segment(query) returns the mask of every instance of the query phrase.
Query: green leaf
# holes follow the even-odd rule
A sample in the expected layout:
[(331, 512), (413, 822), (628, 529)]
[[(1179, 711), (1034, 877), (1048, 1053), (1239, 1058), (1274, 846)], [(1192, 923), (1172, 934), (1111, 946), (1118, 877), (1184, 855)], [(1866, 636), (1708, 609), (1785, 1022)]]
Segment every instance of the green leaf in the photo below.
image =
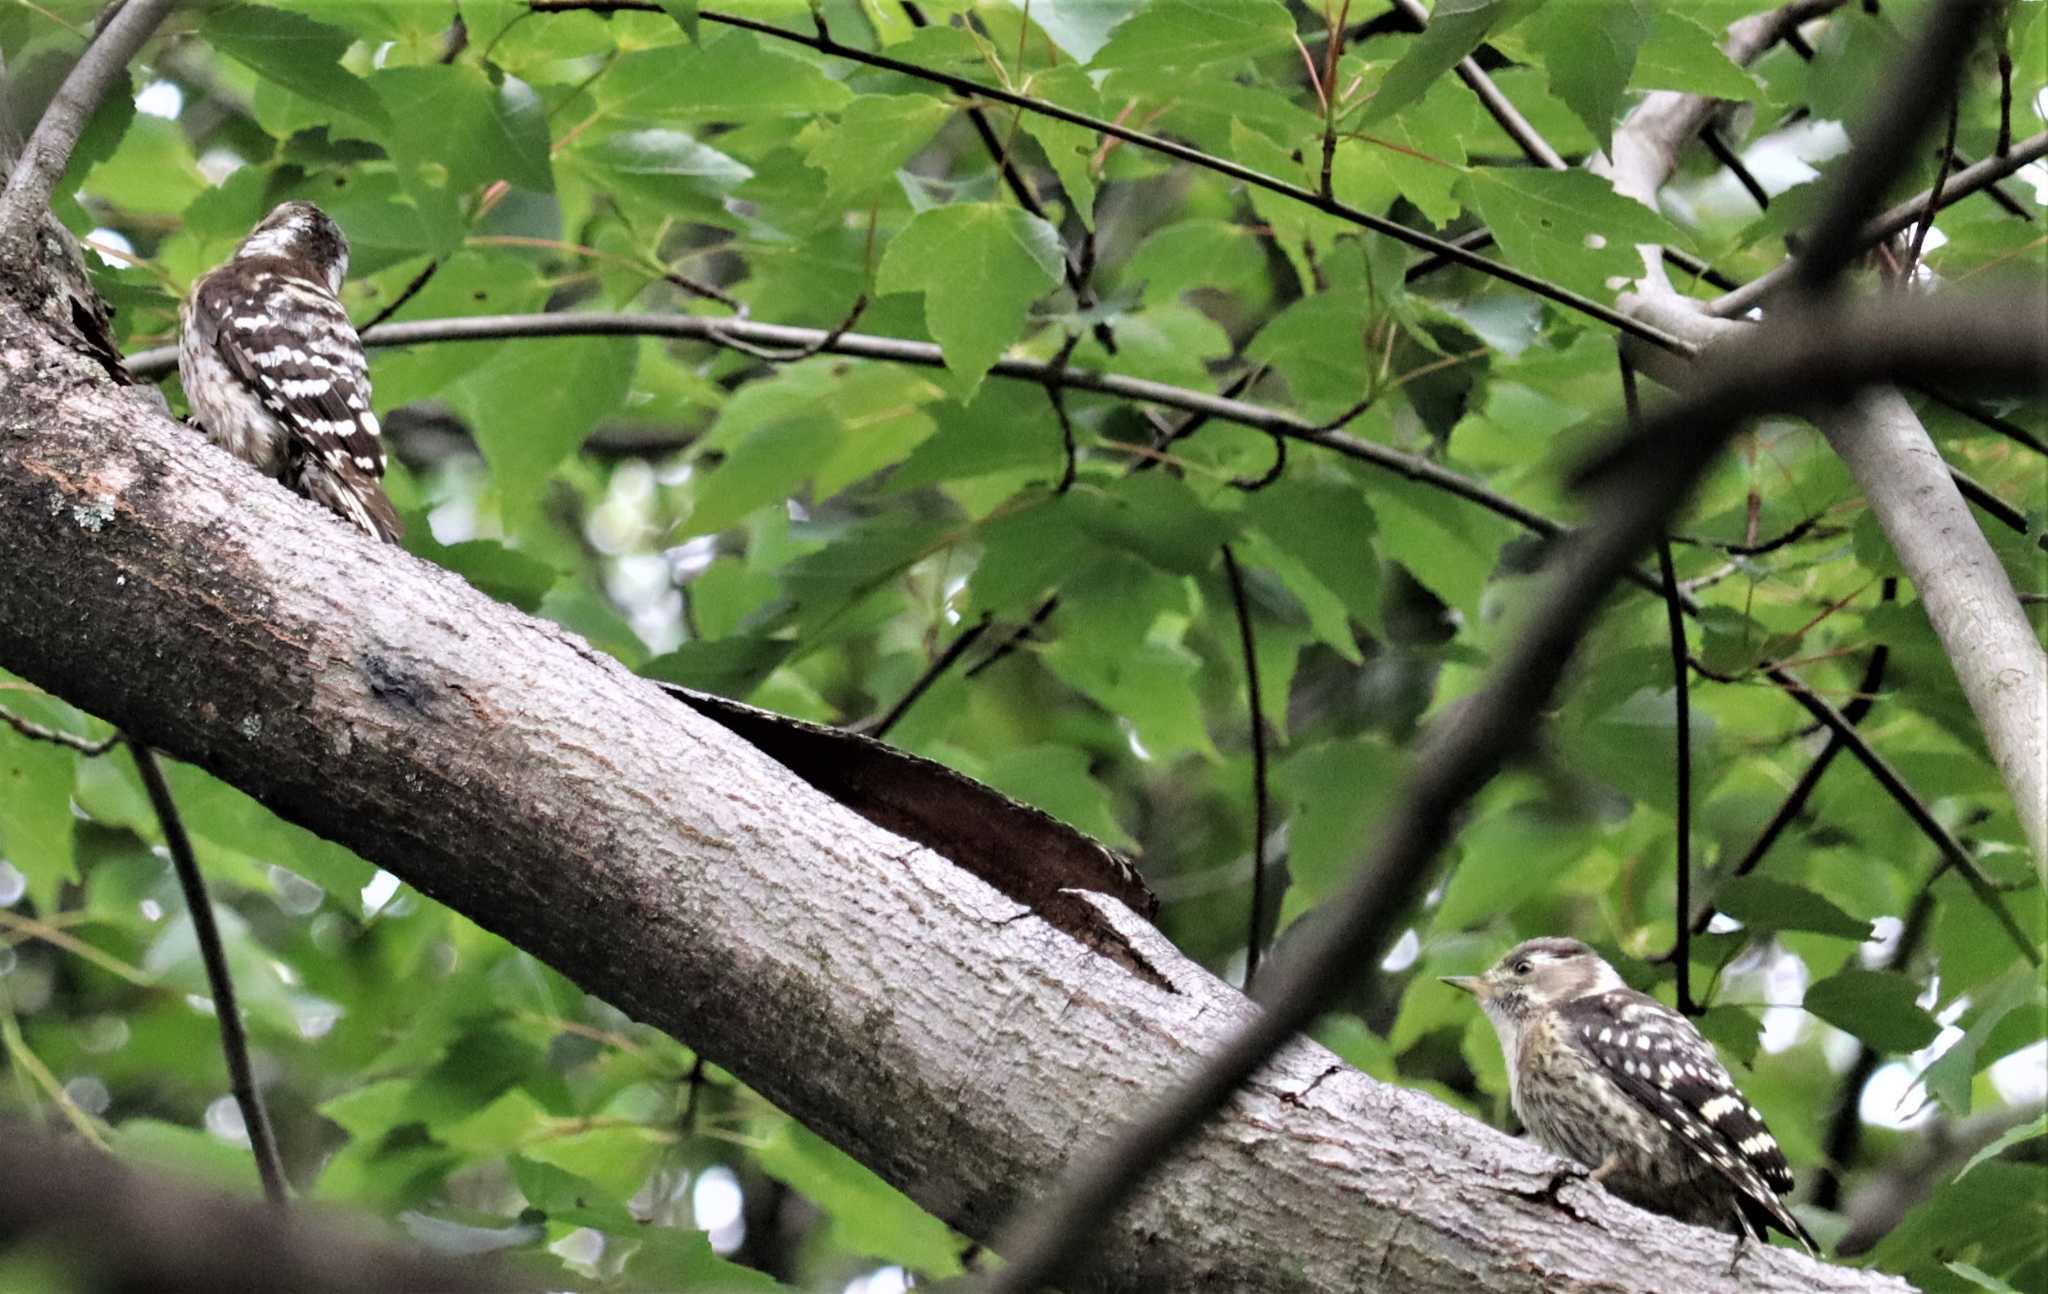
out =
[(794, 1294), (795, 1288), (781, 1283), (766, 1274), (716, 1255), (707, 1233), (641, 1225), (629, 1233), (639, 1242), (621, 1274), (625, 1288), (652, 1290), (712, 1291), (716, 1294)]
[(1246, 349), (1247, 358), (1272, 365), (1286, 380), (1305, 417), (1317, 420), (1333, 417), (1360, 401), (1367, 393), (1372, 361), (1367, 352), (1364, 334), (1369, 321), (1365, 303), (1348, 293), (1316, 293), (1295, 301), (1269, 320)]
[(1707, 26), (1674, 6), (1660, 7), (1651, 20), (1649, 36), (1638, 51), (1631, 83), (1635, 88), (1686, 92), (1733, 100), (1749, 100), (1758, 97), (1757, 80), (1728, 58)]
[(1434, 930), (1452, 932), (1506, 914), (1530, 897), (1554, 889), (1560, 877), (1587, 852), (1590, 836), (1581, 822), (1556, 819), (1536, 804), (1517, 804), (1487, 816), (1459, 834), (1459, 861), (1450, 875), (1441, 905), (1431, 921)]
[(1295, 30), (1295, 20), (1279, 0), (1154, 0), (1118, 27), (1089, 61), (1092, 69), (1138, 68), (1147, 70), (1186, 69), (1273, 52), (1288, 47)]
[(2021, 1294), (2018, 1290), (2005, 1281), (1991, 1275), (1968, 1263), (1955, 1261), (1945, 1263), (1946, 1269), (1977, 1286), (1994, 1294)]
[(1060, 4), (1037, 6), (1030, 16), (1038, 26), (1067, 57), (1085, 64), (1108, 42), (1114, 29), (1144, 7), (1148, 0), (1062, 0)]
[(691, 42), (697, 42), (700, 38), (699, 0), (659, 0), (662, 8), (680, 27)]
[(1510, 534), (1507, 522), (1471, 507), (1447, 507), (1441, 492), (1385, 473), (1365, 477), (1367, 493), (1378, 516), (1378, 541), (1385, 555), (1401, 562), (1414, 578), (1449, 605), (1462, 610), (1473, 622), (1479, 618), (1479, 597), (1499, 560), (1500, 548)]
[(1753, 1064), (1761, 1045), (1761, 1019), (1753, 1011), (1741, 1007), (1717, 1006), (1706, 1011), (1697, 1022), (1702, 1034), (1715, 1044), (1721, 1053), (1744, 1067)]
[(1257, 232), (1247, 226), (1229, 221), (1207, 218), (1187, 220), (1161, 227), (1150, 234), (1124, 265), (1123, 282), (1143, 285), (1143, 299), (1148, 306), (1178, 299), (1182, 294), (1197, 288), (1214, 290), (1252, 287), (1261, 283), (1263, 254)]
[(237, 4), (210, 11), (199, 29), (210, 46), (296, 96), (347, 115), (356, 122), (382, 131), (391, 127), (390, 118), (374, 89), (341, 66), (339, 60), (354, 42), (352, 33), (291, 11), (265, 5)]
[(2048, 1137), (2048, 1115), (2044, 1115), (2029, 1122), (2023, 1122), (2009, 1129), (1977, 1152), (1956, 1174), (1953, 1180), (1959, 1181), (1982, 1163), (1996, 1159), (2012, 1147), (2037, 1138)]
[(1478, 167), (1466, 173), (1465, 191), (1515, 267), (1601, 301), (1613, 298), (1608, 279), (1634, 279), (1643, 272), (1636, 243), (1683, 244), (1686, 238), (1658, 213), (1616, 193), (1605, 181), (1583, 170), (1556, 172), (1531, 168)]
[(864, 196), (885, 184), (893, 184), (896, 169), (928, 144), (934, 134), (950, 120), (954, 110), (950, 103), (925, 95), (863, 95), (847, 105), (836, 122), (822, 128), (806, 154), (807, 162), (827, 172), (827, 192), (835, 199)]
[(591, 337), (510, 342), (450, 394), (471, 425), (498, 487), (510, 507), (535, 508), (554, 468), (580, 445), (600, 419), (617, 410), (630, 387), (636, 350), (630, 339)]
[(1381, 567), (1373, 541), (1378, 522), (1360, 490), (1341, 482), (1295, 474), (1250, 495), (1245, 508), (1257, 529), (1341, 599), (1349, 615), (1363, 625), (1376, 628), (1380, 623)]
[(507, 76), (495, 87), (480, 69), (465, 65), (388, 68), (374, 74), (370, 81), (388, 111), (393, 125), (381, 140), (400, 165), (408, 168), (445, 167), (450, 187), (467, 192), (499, 179), (541, 193), (554, 189), (546, 116), (533, 90), (517, 78)]
[(983, 780), (1012, 797), (1041, 809), (1097, 839), (1120, 848), (1134, 848), (1137, 843), (1118, 822), (1105, 787), (1090, 775), (1088, 754), (1075, 746), (1047, 744), (1012, 748), (987, 765)]
[(210, 186), (199, 170), (183, 129), (176, 122), (146, 115), (137, 117), (120, 138), (119, 146), (86, 176), (82, 189), (131, 213), (176, 215)]
[(672, 651), (647, 661), (639, 671), (648, 677), (736, 699), (745, 699), (789, 656), (793, 643), (747, 635), (716, 640), (686, 642)]
[[(1066, 193), (1072, 215), (1085, 226), (1092, 227), (1097, 183), (1092, 169), (1100, 141), (1095, 131), (1039, 113), (1027, 112), (1019, 115), (1017, 123), (1039, 143)], [(1037, 97), (1060, 106), (1092, 116), (1102, 116), (1102, 101), (1090, 76), (1077, 65), (1065, 64), (1034, 74), (1028, 88)]]
[(794, 1188), (830, 1219), (833, 1239), (851, 1252), (871, 1258), (898, 1263), (937, 1278), (960, 1273), (959, 1250), (950, 1230), (876, 1175), (801, 1125), (785, 1118), (761, 1141), (755, 1154), (762, 1171)]
[(942, 349), (960, 398), (971, 398), (988, 369), (1017, 338), (1031, 305), (1059, 282), (1063, 253), (1057, 232), (1044, 221), (1015, 208), (993, 203), (958, 203), (922, 211), (891, 241), (877, 275), (881, 292), (922, 291), (927, 327)]
[(1359, 120), (1365, 127), (1382, 120), (1421, 98), (1433, 84), (1481, 44), (1491, 31), (1520, 17), (1534, 6), (1531, 0), (1438, 0), (1424, 32), (1388, 72)]
[[(11, 863), (27, 879), (28, 891), (40, 911), (54, 911), (61, 886), (79, 879), (75, 861), (71, 796), (78, 755), (64, 746), (25, 738), (0, 722), (0, 857)], [(11, 713), (48, 727), (59, 726), (50, 720), (60, 709), (55, 703), (42, 703), (27, 693), (0, 692), (0, 700)]]
[(1406, 763), (1402, 753), (1378, 737), (1363, 736), (1315, 744), (1293, 753), (1277, 767), (1274, 789), (1294, 813), (1290, 830), (1289, 867), (1296, 882), (1289, 898), (1309, 905), (1335, 892), (1351, 879), (1356, 864), (1370, 853), (1374, 827), (1398, 794)]
[(693, 44), (668, 45), (625, 54), (592, 86), (599, 105), (631, 122), (653, 124), (672, 122), (751, 120), (764, 117), (803, 116), (838, 111), (855, 97), (852, 92), (813, 63), (757, 38), (752, 33), (735, 31)]
[(1939, 1035), (1941, 1026), (1916, 1003), (1922, 989), (1915, 982), (1895, 973), (1847, 969), (1808, 987), (1803, 1003), (1807, 1012), (1861, 1039), (1875, 1050), (1890, 1053), (1908, 1053), (1924, 1047)]
[(1467, 147), (1454, 125), (1451, 99), (1463, 89), (1447, 82), (1431, 88), (1422, 101), (1390, 119), (1377, 123), (1360, 139), (1340, 142), (1332, 180), (1339, 197), (1356, 205), (1368, 205), (1371, 200), (1345, 194), (1348, 186), (1360, 172), (1375, 172), (1433, 222), (1447, 225), (1463, 208), (1455, 190), (1467, 160)]
[(1957, 1116), (1969, 1115), (1972, 1107), (1971, 1091), (1975, 1074), (1998, 1055), (1986, 1054), (1986, 1044), (1996, 1027), (2015, 1011), (2032, 1006), (2037, 1017), (2045, 993), (2038, 976), (2026, 968), (2018, 968), (1984, 990), (1978, 990), (1964, 1035), (1926, 1067), (1922, 1077), (1926, 1090)]
[(661, 1128), (626, 1126), (592, 1128), (528, 1142), (522, 1152), (526, 1158), (552, 1165), (596, 1183), (621, 1201), (631, 1197), (644, 1183), (650, 1170), (672, 1140), (672, 1134)]
[(735, 447), (718, 466), (707, 474), (696, 494), (698, 502), (678, 531), (678, 537), (716, 532), (729, 527), (761, 505), (786, 499), (811, 474), (817, 463), (838, 438), (839, 427), (823, 410), (771, 422), (755, 431)]
[(550, 1117), (547, 1110), (521, 1087), (509, 1089), (469, 1117), (437, 1128), (438, 1139), (453, 1147), (478, 1157), (494, 1157), (517, 1151), (540, 1135), (549, 1125)]
[(106, 1144), (119, 1158), (131, 1164), (156, 1167), (189, 1178), (196, 1177), (213, 1186), (251, 1197), (259, 1194), (259, 1182), (248, 1147), (190, 1128), (155, 1119), (138, 1118), (127, 1120), (109, 1134)]
[(1806, 888), (1754, 874), (1733, 879), (1714, 894), (1715, 905), (1727, 915), (1759, 929), (1808, 931), (1862, 942), (1872, 938), (1871, 922), (1850, 915), (1823, 896)]
[(663, 127), (613, 132), (577, 142), (564, 159), (597, 188), (620, 191), (646, 203), (654, 214), (682, 211), (713, 218), (723, 216), (725, 197), (753, 176), (751, 168), (681, 131)]
[(1640, 50), (1651, 29), (1643, 0), (1575, 0), (1571, 3), (1548, 5), (1519, 29), (1547, 66), (1552, 90), (1578, 115), (1603, 151), (1611, 146), (1611, 133)]

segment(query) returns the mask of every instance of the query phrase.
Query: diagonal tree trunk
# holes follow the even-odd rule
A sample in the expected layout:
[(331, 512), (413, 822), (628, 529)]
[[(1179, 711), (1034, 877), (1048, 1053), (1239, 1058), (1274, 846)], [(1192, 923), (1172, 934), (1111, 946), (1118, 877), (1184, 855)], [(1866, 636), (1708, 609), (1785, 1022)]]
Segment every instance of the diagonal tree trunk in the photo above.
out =
[[(1145, 1097), (1190, 1073), (1253, 1009), (1111, 898), (1086, 898), (1137, 956), (1112, 959), (1071, 936), (1072, 915), (1023, 906), (948, 859), (859, 818), (753, 748), (563, 630), (488, 600), (452, 574), (354, 535), (164, 417), (142, 392), (123, 390), (0, 291), (0, 663), (174, 756), (202, 765), (294, 821), (344, 844), (556, 967), (590, 991), (685, 1040), (971, 1236), (982, 1238)], [(1546, 1154), (1413, 1093), (1376, 1083), (1301, 1042), (1279, 1056), (1103, 1235), (1089, 1289), (1140, 1291), (1900, 1290), (1900, 1282), (1676, 1225), (1622, 1205)]]

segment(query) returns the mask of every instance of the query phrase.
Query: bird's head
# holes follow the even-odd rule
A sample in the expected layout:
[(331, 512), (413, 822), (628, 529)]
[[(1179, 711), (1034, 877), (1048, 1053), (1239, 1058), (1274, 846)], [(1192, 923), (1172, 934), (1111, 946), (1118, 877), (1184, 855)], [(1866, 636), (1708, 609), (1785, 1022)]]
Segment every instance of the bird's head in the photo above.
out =
[(1575, 939), (1543, 936), (1517, 945), (1481, 976), (1443, 976), (1444, 982), (1473, 994), (1495, 1023), (1519, 1022), (1535, 1012), (1557, 1007), (1582, 996), (1625, 987), (1624, 981), (1591, 947)]
[(325, 212), (310, 202), (293, 200), (279, 204), (253, 228), (237, 249), (237, 256), (276, 256), (307, 263), (325, 280), (330, 290), (338, 294), (346, 277), (349, 260), (349, 243), (339, 227)]

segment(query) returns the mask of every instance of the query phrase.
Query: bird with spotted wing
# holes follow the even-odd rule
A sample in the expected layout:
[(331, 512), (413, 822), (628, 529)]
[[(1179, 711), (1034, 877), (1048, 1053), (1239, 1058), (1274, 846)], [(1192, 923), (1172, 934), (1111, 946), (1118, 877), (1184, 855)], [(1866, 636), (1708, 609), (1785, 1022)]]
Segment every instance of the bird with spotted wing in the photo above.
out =
[(1684, 1016), (1626, 985), (1615, 970), (1582, 941), (1539, 937), (1513, 948), (1483, 976), (1446, 977), (1445, 982), (1474, 994), (1495, 1029), (1507, 1062), (1512, 1107), (1527, 1129), (1548, 1149), (1586, 1165), (1611, 1192), (1642, 1207), (1698, 1225), (1763, 1239), (1769, 1229), (1784, 1231), (1812, 1253), (1817, 1245), (1783, 1200), (1795, 1183), (1784, 1155), (1756, 1108), (1742, 1096), (1709, 1043)]
[(381, 485), (385, 461), (362, 344), (337, 295), (348, 271), (347, 239), (332, 219), (310, 202), (282, 202), (254, 227), (229, 260), (198, 280), (181, 308), (180, 377), (195, 418), (213, 442), (381, 541), (396, 542), (402, 527)]

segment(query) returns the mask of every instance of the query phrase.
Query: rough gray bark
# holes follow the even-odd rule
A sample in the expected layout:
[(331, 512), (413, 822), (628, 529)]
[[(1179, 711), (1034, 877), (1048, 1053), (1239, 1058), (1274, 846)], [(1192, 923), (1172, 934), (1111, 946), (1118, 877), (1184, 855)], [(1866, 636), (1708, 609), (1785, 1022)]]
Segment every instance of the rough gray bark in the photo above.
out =
[[(1116, 903), (1095, 900), (1170, 987), (1133, 974), (936, 854), (857, 818), (744, 743), (560, 629), (490, 601), (447, 572), (366, 541), (161, 416), (141, 393), (118, 390), (32, 316), (0, 302), (0, 664), (244, 789), (290, 819), (337, 840), (516, 943), (636, 1017), (675, 1033), (970, 1235), (982, 1238), (1147, 1096), (1187, 1076), (1253, 1009)], [(1687, 1228), (1624, 1206), (1551, 1157), (1417, 1094), (1378, 1084), (1306, 1042), (1289, 1048), (1101, 1235), (1101, 1264), (1083, 1289), (1273, 1291), (1898, 1290), (1900, 1282)]]

